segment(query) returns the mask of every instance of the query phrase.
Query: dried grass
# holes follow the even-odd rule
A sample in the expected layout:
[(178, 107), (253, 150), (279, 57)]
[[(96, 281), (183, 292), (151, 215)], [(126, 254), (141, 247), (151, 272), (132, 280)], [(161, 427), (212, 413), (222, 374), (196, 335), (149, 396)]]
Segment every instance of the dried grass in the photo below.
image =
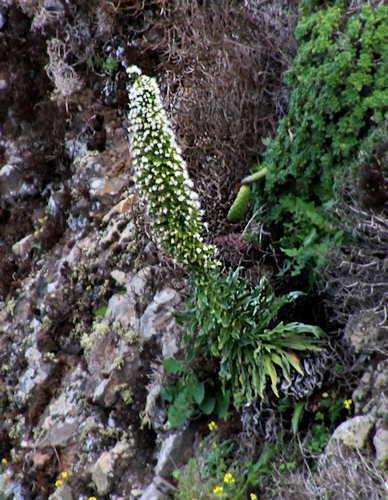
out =
[(213, 234), (217, 236), (226, 232), (225, 213), (238, 188), (239, 181), (251, 168), (261, 148), (261, 138), (274, 133), (280, 116), (287, 110), (288, 95), (281, 83), (282, 74), (288, 67), (295, 50), (295, 43), (292, 35), (295, 18), (289, 3), (282, 1), (259, 3), (251, 1), (243, 5), (235, 0), (216, 2), (208, 0), (172, 1), (161, 0), (157, 2), (148, 2), (147, 6), (154, 5), (143, 15), (148, 28), (143, 32), (142, 49), (157, 54), (161, 62), (159, 68), (163, 73), (165, 101), (174, 120), (177, 133), (198, 192)]
[(331, 500), (381, 500), (386, 498), (386, 487), (382, 471), (378, 470), (371, 459), (354, 450), (338, 448), (337, 453), (320, 459), (316, 470), (312, 471), (306, 462), (302, 471), (288, 473), (278, 470), (274, 472), (272, 479), (275, 485), (268, 486), (260, 497), (264, 500), (275, 498), (283, 500), (320, 500), (324, 499)]

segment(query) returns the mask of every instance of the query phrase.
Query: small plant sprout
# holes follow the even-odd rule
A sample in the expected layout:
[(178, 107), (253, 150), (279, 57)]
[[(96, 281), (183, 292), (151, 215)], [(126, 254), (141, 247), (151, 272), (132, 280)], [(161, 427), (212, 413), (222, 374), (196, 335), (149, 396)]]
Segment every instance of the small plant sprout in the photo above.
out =
[(127, 69), (128, 77), (134, 81), (129, 90), (129, 125), (128, 129), (130, 140), (136, 180), (153, 221), (157, 243), (179, 261), (194, 269), (207, 270), (218, 266), (215, 260), (216, 248), (205, 243), (202, 234), (205, 227), (202, 221), (202, 212), (197, 194), (193, 189), (193, 184), (188, 175), (186, 165), (165, 111), (163, 107), (159, 89), (155, 79), (142, 75), (140, 69), (132, 66)]

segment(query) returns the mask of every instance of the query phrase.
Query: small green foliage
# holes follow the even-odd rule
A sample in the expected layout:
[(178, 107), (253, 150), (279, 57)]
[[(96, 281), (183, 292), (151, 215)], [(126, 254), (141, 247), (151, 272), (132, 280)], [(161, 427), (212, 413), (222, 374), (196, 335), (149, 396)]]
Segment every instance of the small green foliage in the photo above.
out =
[(239, 191), (235, 200), (229, 210), (227, 215), (227, 219), (231, 222), (240, 222), (243, 220), (250, 208), (252, 200), (252, 195), (250, 187), (246, 185), (242, 185)]
[(330, 438), (334, 429), (343, 421), (350, 417), (352, 413), (351, 400), (343, 397), (337, 397), (337, 395), (334, 391), (331, 395), (324, 393), (325, 397), (321, 400), (317, 409), (314, 415), (314, 420), (310, 432), (309, 438), (307, 442), (307, 448), (314, 453), (322, 453)]
[(173, 476), (177, 483), (177, 488), (174, 496), (175, 500), (211, 500), (219, 498), (229, 498), (235, 500), (240, 500), (248, 498), (259, 498), (255, 495), (250, 495), (260, 483), (261, 479), (271, 471), (269, 464), (275, 453), (275, 448), (267, 447), (255, 463), (243, 462), (239, 458), (236, 462), (235, 455), (238, 447), (236, 442), (229, 440), (221, 440), (218, 435), (212, 432), (200, 444), (195, 457), (191, 459), (185, 467), (174, 472)]
[(109, 57), (105, 58), (95, 54), (88, 61), (89, 65), (98, 73), (111, 74), (118, 69), (119, 63), (116, 59)]
[(302, 419), (305, 407), (305, 402), (302, 401), (295, 404), (293, 415), (292, 414), (291, 426), (293, 434), (296, 435), (298, 432), (301, 420)]
[(185, 339), (189, 362), (201, 358), (215, 358), (220, 362), (218, 375), (224, 393), (232, 392), (234, 404), (238, 408), (242, 402), (251, 400), (263, 396), (269, 382), (274, 393), (278, 396), (278, 384), (281, 377), (290, 379), (290, 371), (294, 369), (303, 375), (300, 361), (294, 351), (321, 350), (316, 343), (323, 332), (317, 327), (295, 322), (286, 324), (276, 321), (277, 314), (283, 306), (295, 300), (301, 293), (293, 292), (281, 297), (276, 297), (267, 279), (262, 277), (258, 286), (252, 290), (247, 281), (240, 278), (237, 270), (223, 276), (219, 271), (213, 271), (208, 278), (197, 277), (185, 313), (182, 318), (187, 328)]
[(95, 316), (98, 317), (103, 318), (105, 315), (107, 310), (107, 306), (103, 306), (99, 308), (95, 311)]
[(205, 374), (198, 371), (194, 372), (187, 363), (169, 358), (162, 361), (163, 365), (167, 373), (178, 377), (176, 382), (169, 386), (161, 388), (161, 397), (166, 401), (170, 403), (168, 411), (168, 420), (171, 427), (179, 427), (191, 418), (201, 413), (207, 415), (214, 413), (220, 418), (226, 418), (230, 402), (230, 395), (222, 392), (215, 381), (211, 379)]
[[(345, 1), (335, 1), (326, 9), (322, 9), (322, 2), (304, 1), (301, 8), (301, 17), (295, 33), (300, 46), (292, 66), (286, 77), (286, 81), (292, 90), (289, 111), (280, 123), (276, 137), (269, 141), (263, 160), (268, 170), (266, 177), (265, 189), (256, 189), (256, 206), (267, 207), (266, 222), (276, 227), (276, 232), (279, 236), (278, 243), (287, 258), (284, 272), (290, 271), (292, 275), (298, 275), (304, 270), (317, 270), (325, 264), (327, 256), (344, 240), (345, 235), (339, 228), (339, 222), (331, 208), (339, 196), (343, 180), (355, 164), (358, 156), (366, 143), (370, 152), (372, 142), (382, 140), (376, 132), (385, 128), (385, 115), (388, 103), (388, 33), (386, 28), (388, 20), (388, 8), (385, 4), (375, 8), (368, 6), (349, 14)], [(262, 162), (257, 168), (262, 168)]]

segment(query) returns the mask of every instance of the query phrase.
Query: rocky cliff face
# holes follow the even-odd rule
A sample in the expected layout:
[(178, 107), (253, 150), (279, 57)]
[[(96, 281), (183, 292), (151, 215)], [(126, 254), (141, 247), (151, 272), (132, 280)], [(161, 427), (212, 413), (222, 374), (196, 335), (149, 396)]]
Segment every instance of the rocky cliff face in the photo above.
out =
[[(182, 302), (183, 273), (161, 264), (150, 236), (145, 233), (144, 212), (133, 185), (127, 138), (123, 126), (123, 110), (104, 102), (99, 93), (84, 89), (74, 98), (49, 95), (53, 88), (46, 74), (47, 53), (44, 33), (30, 25), (41, 15), (51, 13), (62, 16), (60, 1), (50, 7), (46, 1), (39, 12), (31, 1), (30, 11), (25, 4), (2, 6), (1, 47), (1, 168), (0, 172), (1, 274), (0, 342), (1, 348), (0, 423), (0, 454), (4, 461), (0, 481), (0, 498), (86, 498), (90, 496), (137, 497), (151, 481), (157, 460), (157, 440), (166, 433), (164, 408), (156, 405), (163, 376), (159, 359), (176, 353), (181, 331), (173, 315)], [(167, 450), (159, 466), (160, 472), (169, 467)], [(110, 97), (118, 99), (113, 89)]]

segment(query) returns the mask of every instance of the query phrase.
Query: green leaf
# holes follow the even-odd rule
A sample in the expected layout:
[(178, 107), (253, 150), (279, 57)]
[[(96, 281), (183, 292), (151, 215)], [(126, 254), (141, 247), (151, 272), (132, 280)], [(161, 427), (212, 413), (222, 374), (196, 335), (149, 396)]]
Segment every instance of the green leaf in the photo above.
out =
[(213, 411), (215, 407), (216, 402), (216, 398), (213, 396), (206, 396), (203, 402), (199, 405), (202, 412), (206, 415), (210, 415)]
[(174, 375), (180, 375), (184, 373), (185, 373), (186, 369), (184, 364), (182, 361), (176, 360), (172, 358), (167, 358), (162, 361), (164, 369), (165, 369), (167, 373)]
[(168, 386), (166, 387), (162, 387), (160, 391), (160, 394), (161, 398), (171, 403), (173, 401), (177, 391), (176, 386)]
[(230, 393), (228, 392), (224, 394), (220, 391), (217, 395), (216, 406), (215, 411), (217, 414), (219, 418), (226, 419), (228, 415), (228, 411), (230, 404)]
[(303, 414), (305, 406), (305, 402), (300, 402), (295, 405), (293, 414), (291, 422), (291, 426), (293, 434), (296, 435), (298, 431), (299, 427)]
[(99, 308), (95, 311), (95, 316), (100, 317), (104, 317), (106, 313), (107, 309), (107, 306), (103, 306)]
[(297, 372), (303, 376), (304, 374), (299, 358), (293, 353), (287, 352), (286, 353), (285, 351), (284, 356), (287, 360), (293, 367)]
[(190, 394), (194, 401), (200, 406), (204, 399), (205, 395), (205, 387), (204, 383), (199, 383), (192, 385), (190, 388)]
[(276, 370), (271, 360), (270, 356), (266, 355), (265, 354), (264, 359), (265, 372), (270, 376), (271, 380), (271, 387), (276, 396), (279, 397), (279, 394), (277, 388), (277, 383), (278, 379)]
[(176, 402), (170, 406), (168, 410), (168, 420), (172, 428), (176, 428), (180, 427), (186, 421), (191, 417), (193, 413), (191, 408), (190, 408), (179, 403)]

